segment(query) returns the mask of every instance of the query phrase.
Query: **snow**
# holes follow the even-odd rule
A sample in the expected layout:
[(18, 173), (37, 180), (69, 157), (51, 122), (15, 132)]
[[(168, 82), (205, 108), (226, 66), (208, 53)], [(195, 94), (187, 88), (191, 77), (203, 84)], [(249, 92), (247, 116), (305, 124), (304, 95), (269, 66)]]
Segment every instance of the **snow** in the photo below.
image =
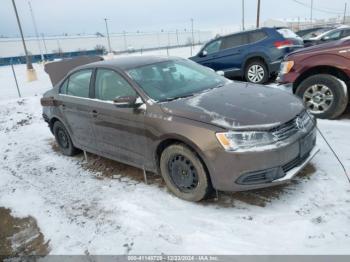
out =
[[(1, 96), (0, 101), (0, 206), (10, 208), (14, 215), (21, 217), (31, 215), (36, 219), (46, 241), (50, 240), (51, 254), (162, 254), (350, 254), (350, 187), (339, 165), (324, 142), (318, 136), (318, 145), (322, 150), (306, 168), (304, 172), (294, 179), (292, 183), (282, 187), (239, 193), (220, 193), (219, 201), (210, 200), (200, 203), (190, 203), (179, 199), (170, 194), (162, 184), (154, 182), (147, 185), (142, 181), (142, 171), (120, 165), (113, 176), (105, 176), (100, 172), (87, 169), (83, 156), (69, 157), (64, 156), (55, 150), (54, 139), (41, 116), (40, 95), (50, 87), (48, 78), (40, 65), (36, 65), (39, 81), (30, 83), (25, 83), (25, 65), (14, 66), (18, 74), (20, 87), (25, 98), (18, 100), (10, 67), (0, 67)], [(318, 120), (319, 126), (344, 163), (346, 168), (350, 171), (350, 141), (348, 137), (350, 129), (350, 117), (346, 114), (342, 119), (334, 121)], [(132, 172), (137, 176), (130, 176)]]

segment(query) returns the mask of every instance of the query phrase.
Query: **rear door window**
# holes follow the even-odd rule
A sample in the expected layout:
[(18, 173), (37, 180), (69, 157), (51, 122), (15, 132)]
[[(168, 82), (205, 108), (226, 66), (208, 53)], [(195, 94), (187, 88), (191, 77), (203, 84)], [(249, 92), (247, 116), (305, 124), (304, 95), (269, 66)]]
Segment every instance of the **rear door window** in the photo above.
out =
[(225, 49), (232, 48), (248, 44), (249, 42), (249, 38), (247, 33), (242, 33), (244, 34), (238, 34), (225, 37), (222, 42), (222, 46), (221, 49)]
[(95, 94), (96, 98), (101, 100), (108, 101), (112, 101), (116, 98), (126, 96), (136, 96), (136, 92), (126, 80), (118, 73), (114, 71), (106, 69), (98, 69), (96, 75), (95, 90)]
[(267, 36), (265, 32), (261, 31), (257, 31), (249, 33), (249, 41), (250, 43), (254, 43), (262, 40), (266, 38)]
[(90, 83), (91, 78), (92, 74), (92, 69), (85, 69), (87, 70), (82, 70), (72, 74), (69, 77), (63, 84), (60, 89), (60, 93), (63, 94), (79, 97), (87, 98), (89, 97)]

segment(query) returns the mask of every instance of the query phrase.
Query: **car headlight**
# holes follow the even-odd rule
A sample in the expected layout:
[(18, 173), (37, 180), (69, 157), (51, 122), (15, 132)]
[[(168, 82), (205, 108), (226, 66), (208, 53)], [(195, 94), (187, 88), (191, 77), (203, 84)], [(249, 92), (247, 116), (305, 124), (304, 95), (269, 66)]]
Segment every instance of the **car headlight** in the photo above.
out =
[(219, 133), (216, 134), (217, 139), (226, 151), (234, 151), (247, 149), (259, 147), (264, 146), (275, 143), (276, 139), (271, 132), (253, 131), (244, 131), (240, 132), (234, 131), (229, 132)]
[(294, 61), (285, 61), (281, 63), (281, 67), (280, 74), (282, 75), (286, 74), (290, 72), (294, 65)]

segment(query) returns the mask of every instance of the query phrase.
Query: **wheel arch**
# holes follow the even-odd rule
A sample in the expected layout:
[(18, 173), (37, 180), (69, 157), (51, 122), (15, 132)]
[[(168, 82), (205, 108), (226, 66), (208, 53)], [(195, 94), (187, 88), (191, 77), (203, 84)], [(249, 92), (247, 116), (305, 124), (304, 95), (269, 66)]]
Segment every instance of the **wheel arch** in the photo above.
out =
[(350, 90), (350, 77), (341, 69), (337, 67), (333, 66), (317, 66), (312, 68), (311, 68), (301, 74), (293, 84), (293, 93), (295, 93), (300, 84), (306, 79), (311, 76), (319, 74), (326, 74), (331, 75), (340, 79), (345, 82), (345, 83), (347, 87), (345, 91), (349, 94)]
[(196, 144), (185, 137), (177, 135), (171, 135), (161, 139), (159, 143), (157, 145), (154, 153), (154, 157), (156, 165), (159, 173), (160, 169), (160, 158), (162, 153), (165, 149), (171, 145), (176, 144), (183, 144), (193, 151), (198, 157), (202, 163), (204, 168), (208, 174), (208, 178), (211, 184), (212, 184), (211, 174), (212, 174), (210, 165), (206, 159), (206, 158), (203, 153)]
[(62, 120), (59, 118), (55, 116), (53, 117), (49, 120), (49, 127), (51, 132), (53, 133), (53, 127), (55, 123), (55, 122), (59, 121), (63, 124), (64, 124)]
[(243, 70), (244, 75), (246, 70), (250, 62), (255, 61), (256, 61), (256, 60), (264, 63), (268, 71), (269, 74), (268, 62), (267, 61), (268, 59), (262, 54), (255, 54), (246, 58), (242, 68)]
[(69, 129), (65, 123), (61, 118), (57, 116), (54, 116), (50, 118), (49, 123), (49, 127), (51, 132), (53, 133), (53, 127), (55, 123), (56, 122), (58, 121), (62, 123), (66, 129), (70, 137), (71, 138), (74, 145), (76, 144), (75, 141), (75, 140), (70, 129)]

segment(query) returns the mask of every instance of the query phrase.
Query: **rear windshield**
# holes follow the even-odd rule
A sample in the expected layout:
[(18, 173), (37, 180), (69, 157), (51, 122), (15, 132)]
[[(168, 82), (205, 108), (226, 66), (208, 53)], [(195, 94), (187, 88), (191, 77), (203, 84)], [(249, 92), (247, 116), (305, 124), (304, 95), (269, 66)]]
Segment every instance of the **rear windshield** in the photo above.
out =
[(281, 29), (279, 29), (276, 31), (280, 34), (285, 38), (300, 38), (299, 36), (295, 34), (292, 30), (285, 28)]

